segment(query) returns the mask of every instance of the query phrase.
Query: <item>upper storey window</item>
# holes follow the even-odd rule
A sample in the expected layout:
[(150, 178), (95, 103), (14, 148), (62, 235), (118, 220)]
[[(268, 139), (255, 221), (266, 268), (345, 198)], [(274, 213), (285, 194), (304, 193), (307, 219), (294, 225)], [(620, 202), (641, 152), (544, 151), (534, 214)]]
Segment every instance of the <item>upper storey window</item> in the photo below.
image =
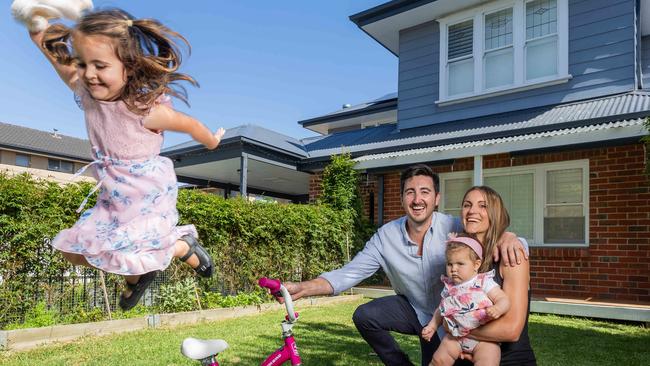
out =
[(440, 97), (439, 104), (448, 104), (518, 91), (567, 81), (570, 77), (568, 73), (568, 7), (567, 0), (511, 0), (494, 2), (438, 20), (441, 26), (440, 79)]

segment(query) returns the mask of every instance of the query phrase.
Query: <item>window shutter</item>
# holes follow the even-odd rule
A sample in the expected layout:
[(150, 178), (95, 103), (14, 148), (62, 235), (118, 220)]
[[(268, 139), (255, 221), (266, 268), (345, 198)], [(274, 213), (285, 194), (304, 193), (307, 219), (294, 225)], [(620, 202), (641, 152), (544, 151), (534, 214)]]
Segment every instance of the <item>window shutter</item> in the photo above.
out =
[(452, 60), (464, 56), (472, 55), (473, 49), (473, 20), (468, 20), (466, 21), (449, 26), (448, 33), (448, 60)]

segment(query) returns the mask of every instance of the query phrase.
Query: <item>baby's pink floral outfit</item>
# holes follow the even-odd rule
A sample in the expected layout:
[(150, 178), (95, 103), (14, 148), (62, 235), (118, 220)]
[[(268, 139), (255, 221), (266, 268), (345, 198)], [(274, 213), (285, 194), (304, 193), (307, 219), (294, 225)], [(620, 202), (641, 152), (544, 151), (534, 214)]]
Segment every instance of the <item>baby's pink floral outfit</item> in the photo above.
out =
[[(72, 228), (62, 230), (52, 241), (52, 246), (61, 251), (83, 255), (91, 265), (104, 271), (122, 275), (139, 275), (168, 267), (174, 254), (175, 242), (184, 235), (198, 236), (194, 225), (178, 226), (178, 214), (176, 207), (178, 188), (172, 160), (159, 156), (163, 140), (162, 133), (156, 133), (143, 126), (144, 116), (131, 112), (123, 101), (107, 102), (94, 100), (82, 85), (77, 84), (75, 90), (79, 103), (85, 113), (86, 126), (93, 151), (94, 161), (88, 165), (93, 166), (99, 192), (96, 205), (84, 211)], [(161, 96), (156, 103), (171, 105), (168, 96)]]
[(439, 307), (440, 313), (448, 328), (452, 336), (457, 337), (462, 349), (466, 353), (471, 353), (479, 341), (464, 337), (472, 330), (484, 324), (490, 320), (485, 309), (493, 305), (492, 301), (488, 298), (487, 293), (498, 285), (493, 279), (494, 275), (494, 270), (487, 272), (478, 274), (471, 279), (456, 286), (446, 275), (441, 276), (441, 280), (445, 286), (441, 294), (441, 301)]

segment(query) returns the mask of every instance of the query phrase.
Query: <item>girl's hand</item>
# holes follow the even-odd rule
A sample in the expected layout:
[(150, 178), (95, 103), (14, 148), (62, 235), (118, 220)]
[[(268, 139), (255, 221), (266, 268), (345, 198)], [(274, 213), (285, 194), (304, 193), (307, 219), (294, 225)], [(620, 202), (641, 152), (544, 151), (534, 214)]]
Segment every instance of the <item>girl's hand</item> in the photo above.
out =
[(465, 360), (472, 363), (474, 362), (473, 357), (473, 355), (469, 353), (461, 352), (459, 358), (461, 360)]
[(37, 45), (39, 49), (42, 49), (42, 43), (45, 32), (45, 31), (49, 26), (49, 22), (48, 24), (47, 19), (45, 19), (45, 26), (39, 31), (33, 31), (28, 29), (29, 31), (29, 35), (33, 42)]
[(426, 341), (430, 341), (435, 332), (435, 327), (427, 325), (422, 330), (422, 338), (426, 340)]
[(217, 142), (217, 146), (221, 141), (221, 140), (225, 133), (225, 131), (223, 128), (219, 128), (214, 134), (214, 136)]
[(497, 319), (503, 314), (497, 306), (489, 306), (491, 307), (486, 308), (486, 312), (490, 319)]
[(213, 150), (214, 149), (218, 146), (221, 141), (222, 138), (225, 133), (225, 131), (223, 128), (219, 128), (212, 136), (213, 141), (208, 144), (204, 144), (209, 150)]

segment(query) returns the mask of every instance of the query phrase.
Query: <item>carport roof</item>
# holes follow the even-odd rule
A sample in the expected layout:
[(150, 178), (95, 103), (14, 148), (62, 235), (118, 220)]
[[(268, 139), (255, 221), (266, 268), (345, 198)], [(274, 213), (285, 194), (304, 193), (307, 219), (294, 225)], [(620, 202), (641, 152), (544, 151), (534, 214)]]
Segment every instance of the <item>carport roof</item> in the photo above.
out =
[[(271, 130), (252, 124), (245, 124), (234, 128), (228, 129), (222, 139), (222, 144), (226, 144), (238, 141), (244, 141), (256, 145), (267, 148), (300, 158), (307, 158), (307, 153), (302, 141)], [(163, 149), (162, 153), (166, 155), (204, 149), (203, 145), (195, 141), (188, 142), (176, 145)]]

